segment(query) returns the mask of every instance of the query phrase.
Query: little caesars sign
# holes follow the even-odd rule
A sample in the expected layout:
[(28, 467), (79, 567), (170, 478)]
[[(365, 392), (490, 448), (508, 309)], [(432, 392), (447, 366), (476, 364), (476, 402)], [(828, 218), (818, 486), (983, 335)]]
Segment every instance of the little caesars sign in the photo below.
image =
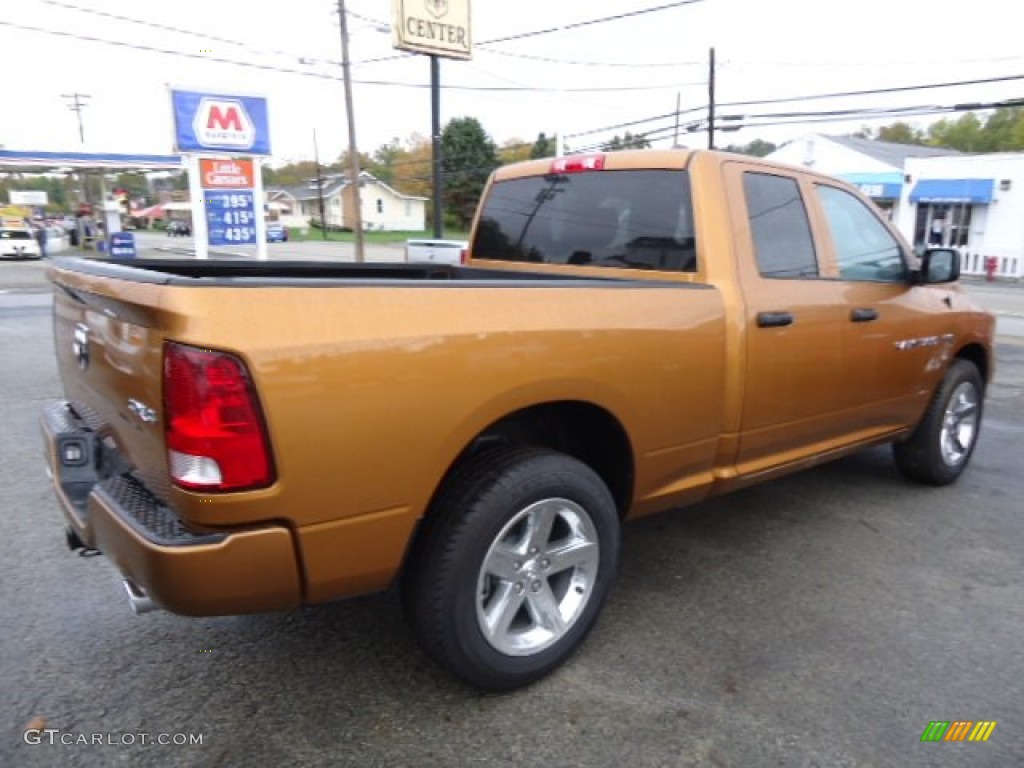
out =
[(472, 47), (470, 25), (470, 0), (393, 0), (393, 44), (395, 48), (412, 52), (466, 60), (472, 58)]

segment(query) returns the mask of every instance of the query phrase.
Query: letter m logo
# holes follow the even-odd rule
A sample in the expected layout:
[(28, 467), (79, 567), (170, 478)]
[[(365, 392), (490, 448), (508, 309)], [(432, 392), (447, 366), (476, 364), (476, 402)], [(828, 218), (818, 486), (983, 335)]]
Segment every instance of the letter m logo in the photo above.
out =
[(243, 131), (242, 120), (238, 106), (233, 104), (220, 105), (216, 104), (212, 104), (209, 109), (207, 128), (213, 130), (217, 129), (226, 130)]
[(950, 721), (931, 721), (921, 737), (921, 741), (926, 742), (941, 741), (950, 724)]
[(250, 149), (256, 141), (256, 128), (241, 99), (210, 97), (205, 97), (200, 100), (193, 122), (193, 129), (198, 143), (204, 148), (229, 151)]

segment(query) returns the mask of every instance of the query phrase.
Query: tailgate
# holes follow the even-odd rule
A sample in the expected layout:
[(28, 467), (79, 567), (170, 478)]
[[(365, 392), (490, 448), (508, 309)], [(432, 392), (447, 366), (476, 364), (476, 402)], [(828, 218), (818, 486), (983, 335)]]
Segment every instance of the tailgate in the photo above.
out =
[(162, 348), (165, 331), (172, 318), (159, 310), (162, 285), (83, 274), (55, 267), (49, 273), (54, 286), (54, 342), (59, 371), (66, 397), (73, 409), (134, 472), (150, 489), (166, 498), (169, 483), (162, 423)]

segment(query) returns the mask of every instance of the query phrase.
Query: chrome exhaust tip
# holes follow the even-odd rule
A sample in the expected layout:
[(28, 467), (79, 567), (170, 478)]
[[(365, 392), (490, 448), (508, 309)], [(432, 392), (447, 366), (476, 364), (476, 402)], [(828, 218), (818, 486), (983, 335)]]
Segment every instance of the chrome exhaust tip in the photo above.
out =
[(128, 579), (123, 579), (123, 585), (128, 597), (130, 606), (133, 612), (138, 615), (154, 611), (159, 610), (158, 606), (151, 600), (144, 590)]

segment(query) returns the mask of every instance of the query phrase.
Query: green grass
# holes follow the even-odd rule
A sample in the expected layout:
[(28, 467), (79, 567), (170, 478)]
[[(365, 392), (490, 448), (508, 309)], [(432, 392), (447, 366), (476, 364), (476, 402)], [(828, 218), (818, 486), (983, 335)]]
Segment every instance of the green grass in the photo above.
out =
[[(432, 231), (369, 231), (364, 233), (364, 242), (372, 244), (380, 244), (403, 243), (410, 239), (433, 239)], [(310, 227), (304, 236), (299, 228), (289, 228), (289, 239), (293, 241), (324, 241), (322, 230)], [(344, 232), (328, 231), (326, 239), (330, 241), (347, 242), (354, 242), (356, 236), (351, 232)], [(455, 240), (468, 240), (468, 232), (445, 231), (442, 239)]]

